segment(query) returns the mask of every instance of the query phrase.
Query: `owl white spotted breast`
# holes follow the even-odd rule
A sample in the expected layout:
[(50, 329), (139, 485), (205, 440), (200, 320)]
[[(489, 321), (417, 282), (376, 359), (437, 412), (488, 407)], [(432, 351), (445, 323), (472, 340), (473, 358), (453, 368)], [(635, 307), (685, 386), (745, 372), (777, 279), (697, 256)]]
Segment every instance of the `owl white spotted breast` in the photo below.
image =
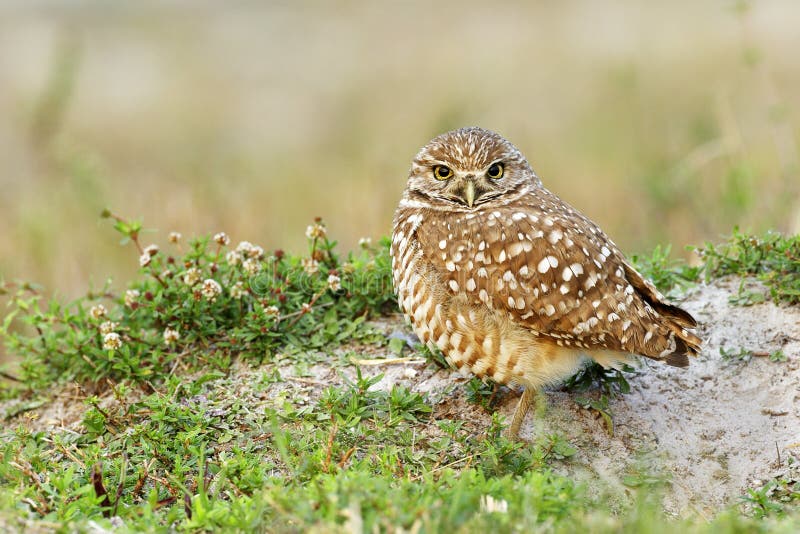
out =
[(606, 367), (622, 364), (637, 354), (675, 366), (686, 366), (700, 348), (701, 339), (689, 330), (697, 324), (689, 313), (667, 302), (651, 283), (643, 278), (597, 225), (545, 188), (519, 150), (498, 134), (481, 128), (463, 128), (434, 137), (414, 158), (405, 190), (395, 215), (391, 247), (393, 280), (400, 307), (423, 344), (440, 349), (451, 366), (505, 384), (525, 386), (507, 434), (515, 437), (538, 387), (564, 379), (576, 371), (588, 356)]

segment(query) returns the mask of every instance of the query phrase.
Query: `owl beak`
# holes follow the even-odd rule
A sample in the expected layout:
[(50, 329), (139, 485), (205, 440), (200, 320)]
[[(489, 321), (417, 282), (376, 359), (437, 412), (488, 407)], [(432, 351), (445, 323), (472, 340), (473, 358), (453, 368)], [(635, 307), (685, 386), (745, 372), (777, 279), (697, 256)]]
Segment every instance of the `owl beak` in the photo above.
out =
[(473, 181), (469, 179), (466, 183), (464, 190), (464, 198), (468, 206), (468, 207), (472, 208), (474, 204), (475, 196), (475, 185)]

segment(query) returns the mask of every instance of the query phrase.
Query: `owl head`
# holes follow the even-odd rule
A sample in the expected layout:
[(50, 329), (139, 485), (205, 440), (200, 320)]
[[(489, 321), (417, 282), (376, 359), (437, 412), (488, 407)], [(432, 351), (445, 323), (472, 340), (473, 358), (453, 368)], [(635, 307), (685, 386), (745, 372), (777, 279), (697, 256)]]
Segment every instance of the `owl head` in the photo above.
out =
[(517, 148), (497, 133), (477, 127), (470, 127), (447, 132), (436, 137), (423, 147), (414, 159), (409, 175), (406, 192), (407, 199), (432, 207), (442, 207), (461, 211), (485, 208), (501, 197), (507, 199), (508, 195), (523, 194), (533, 187), (542, 186), (525, 158)]

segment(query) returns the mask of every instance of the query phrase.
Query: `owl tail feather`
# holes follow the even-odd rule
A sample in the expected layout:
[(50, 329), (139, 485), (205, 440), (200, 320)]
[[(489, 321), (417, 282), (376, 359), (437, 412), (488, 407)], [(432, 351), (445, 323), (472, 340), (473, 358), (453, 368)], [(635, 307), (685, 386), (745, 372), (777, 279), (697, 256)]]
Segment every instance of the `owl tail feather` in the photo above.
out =
[(671, 317), (665, 316), (667, 320), (667, 326), (672, 332), (675, 342), (675, 351), (665, 356), (664, 362), (670, 365), (678, 367), (685, 367), (689, 365), (689, 361), (688, 356), (696, 356), (700, 352), (702, 341), (698, 336), (688, 330), (681, 324), (676, 321), (671, 320)]
[(665, 301), (663, 297), (650, 282), (643, 278), (627, 261), (624, 266), (626, 277), (637, 291), (640, 297), (644, 299), (652, 308), (662, 316), (664, 325), (671, 331), (675, 342), (675, 351), (663, 357), (665, 363), (678, 367), (685, 367), (689, 365), (688, 356), (695, 356), (700, 352), (702, 341), (698, 336), (688, 330), (697, 326), (697, 322), (691, 314), (679, 307)]

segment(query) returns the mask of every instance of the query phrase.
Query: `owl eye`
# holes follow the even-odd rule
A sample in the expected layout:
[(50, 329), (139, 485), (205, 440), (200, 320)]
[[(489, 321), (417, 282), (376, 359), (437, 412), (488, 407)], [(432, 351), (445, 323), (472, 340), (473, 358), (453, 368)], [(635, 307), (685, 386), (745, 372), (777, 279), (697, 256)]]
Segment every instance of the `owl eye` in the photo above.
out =
[(504, 168), (502, 163), (493, 163), (488, 169), (486, 174), (489, 178), (494, 179), (498, 179), (502, 177), (504, 172)]
[(453, 171), (449, 167), (442, 165), (438, 165), (433, 168), (435, 178), (438, 180), (447, 180), (453, 176)]

